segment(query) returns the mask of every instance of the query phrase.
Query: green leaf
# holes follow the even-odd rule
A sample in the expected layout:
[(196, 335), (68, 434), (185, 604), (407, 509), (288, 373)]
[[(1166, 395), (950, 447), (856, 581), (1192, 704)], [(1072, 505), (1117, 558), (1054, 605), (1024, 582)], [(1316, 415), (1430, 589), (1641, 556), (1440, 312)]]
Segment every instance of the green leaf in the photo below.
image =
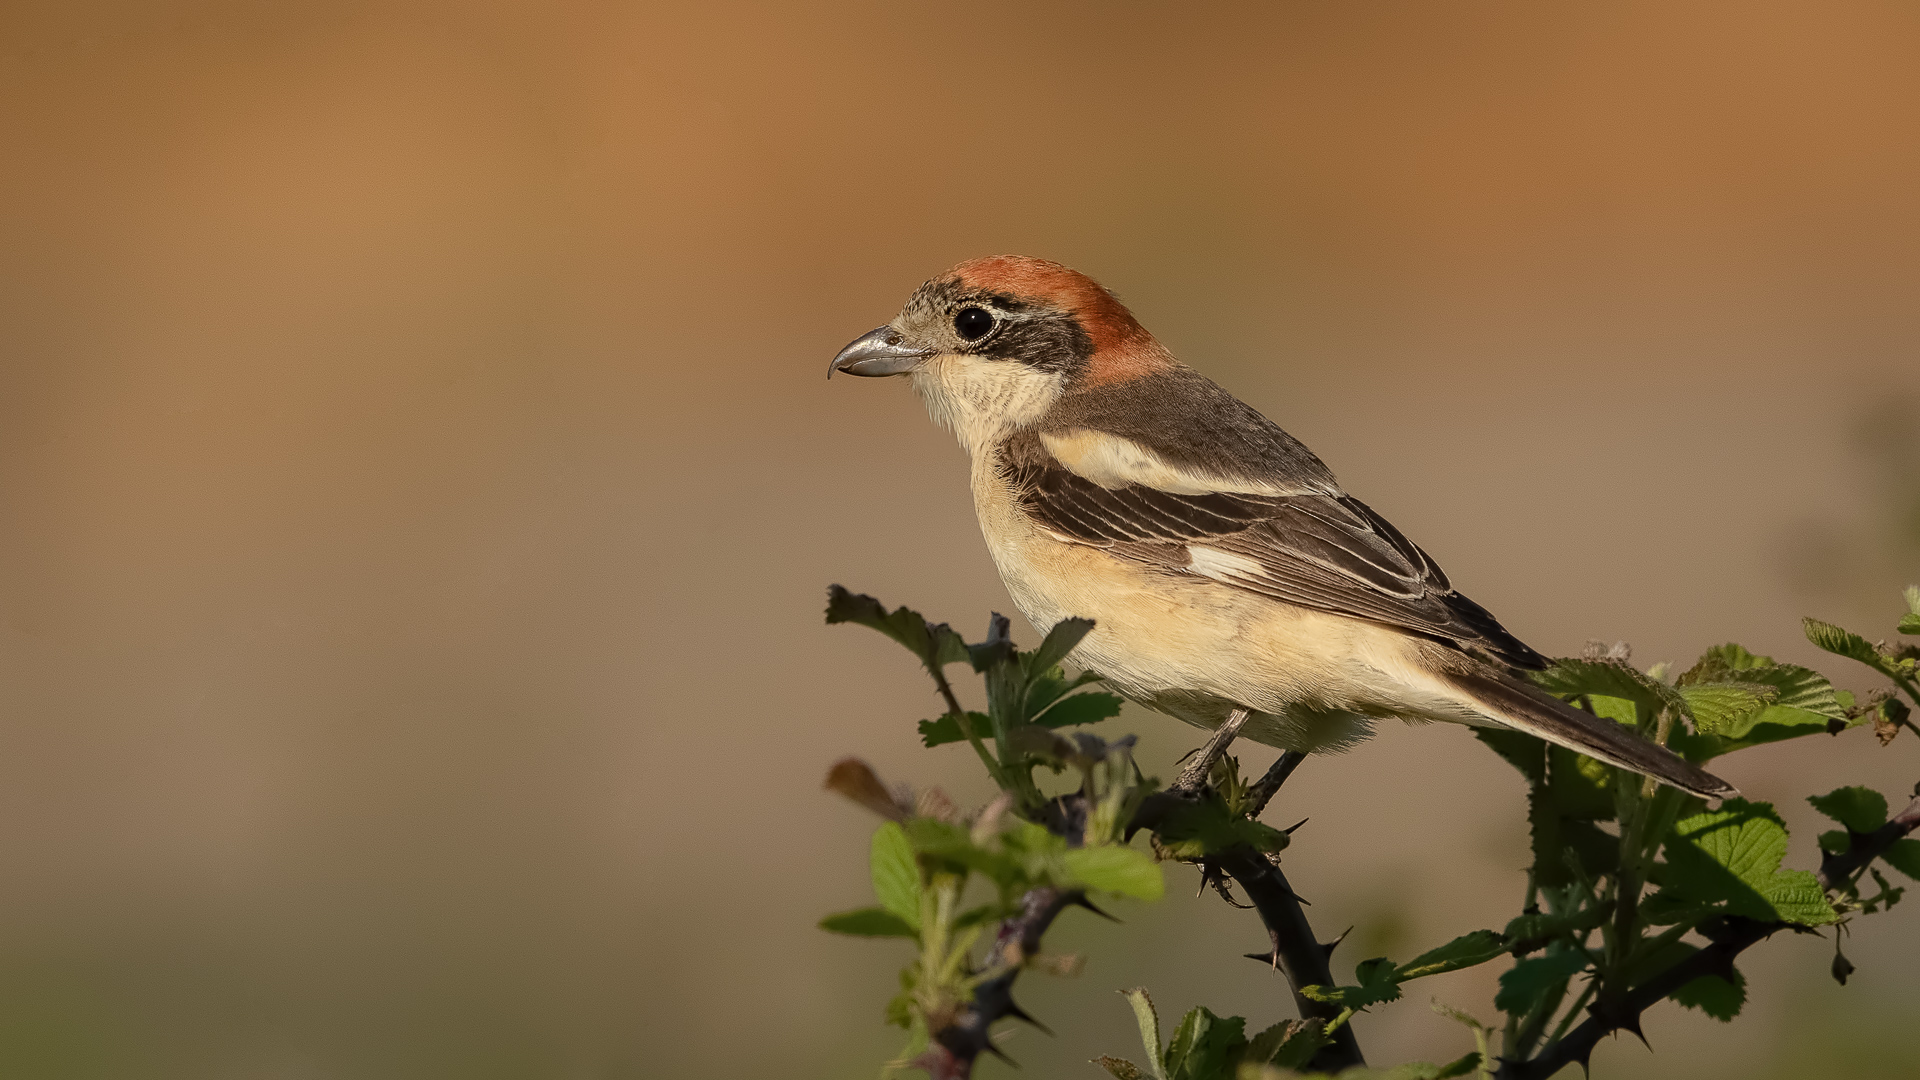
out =
[(1135, 1015), (1143, 1046), (1146, 1050), (1153, 1077), (1157, 1080), (1169, 1080), (1163, 1066), (1163, 1053), (1157, 1013), (1147, 992), (1142, 986), (1120, 992), (1128, 1002)]
[(1605, 920), (1606, 909), (1597, 904), (1574, 912), (1558, 913), (1543, 912), (1518, 916), (1508, 923), (1502, 934), (1503, 941), (1509, 949), (1531, 946), (1529, 951), (1542, 948), (1554, 938), (1575, 934), (1595, 928)]
[(888, 613), (880, 600), (864, 594), (853, 594), (838, 584), (830, 587), (826, 619), (827, 624), (854, 623), (877, 630), (909, 649), (931, 669), (969, 659), (965, 642), (945, 624), (929, 625), (920, 614), (904, 606)]
[(1803, 630), (1808, 640), (1825, 651), (1848, 658), (1879, 668), (1881, 659), (1875, 647), (1862, 636), (1834, 625), (1810, 617), (1803, 619)]
[[(938, 719), (918, 721), (918, 729), (925, 747), (930, 748), (951, 743), (965, 742), (966, 738), (954, 716), (948, 715)], [(967, 715), (976, 736), (990, 737), (992, 733), (990, 718), (986, 714), (968, 710)]]
[(1459, 970), (1492, 960), (1506, 952), (1507, 942), (1502, 935), (1490, 930), (1476, 930), (1420, 955), (1399, 968), (1395, 978), (1398, 982)]
[(1686, 701), (1698, 732), (1735, 738), (1745, 735), (1759, 716), (1779, 693), (1772, 687), (1756, 683), (1717, 682), (1682, 686), (1679, 692)]
[(1216, 797), (1210, 797), (1197, 802), (1180, 805), (1167, 815), (1155, 832), (1156, 842), (1173, 858), (1194, 859), (1244, 846), (1265, 852), (1280, 851), (1288, 845), (1287, 833), (1235, 813)]
[(1666, 863), (1655, 867), (1654, 880), (1683, 899), (1724, 905), (1727, 911), (1763, 921), (1782, 921), (1812, 926), (1830, 923), (1837, 918), (1815, 876), (1807, 871), (1780, 869), (1788, 842), (1788, 833), (1772, 806), (1730, 798), (1718, 809), (1677, 821), (1665, 844)]
[[(980, 872), (1004, 888), (1025, 885), (1049, 875), (1034, 872), (1035, 864), (1042, 861), (1031, 857), (1019, 858), (1009, 852), (993, 851), (974, 843), (968, 831), (960, 826), (925, 817), (915, 817), (906, 823), (903, 832), (913, 852), (921, 856), (934, 858), (964, 869)], [(1029, 823), (1000, 837), (1001, 846), (1010, 847), (1018, 842), (1017, 838), (1034, 830), (1047, 837), (1045, 830)], [(1064, 850), (1064, 841), (1049, 837), (1059, 850)]]
[(1616, 815), (1612, 781), (1613, 770), (1602, 762), (1562, 747), (1555, 746), (1548, 749), (1549, 777), (1547, 788), (1558, 811), (1567, 817), (1584, 820), (1610, 820)]
[(1564, 983), (1588, 967), (1589, 959), (1582, 951), (1562, 951), (1520, 961), (1498, 979), (1500, 987), (1495, 1000), (1495, 1007), (1510, 1014), (1523, 1014), (1551, 989)]
[(1069, 680), (1058, 666), (1031, 676), (1027, 692), (1026, 715), (1037, 716), (1057, 700), (1072, 691), (1086, 685), (1103, 681), (1101, 676), (1093, 672), (1083, 672)]
[(1161, 867), (1148, 855), (1132, 848), (1109, 845), (1068, 849), (1064, 854), (1065, 864), (1075, 883), (1085, 888), (1147, 901), (1157, 901), (1164, 895), (1164, 877)]
[(1546, 773), (1545, 756), (1546, 743), (1536, 737), (1510, 729), (1474, 728), (1473, 735), (1521, 772), (1531, 784), (1543, 782)]
[(1050, 629), (1040, 645), (1029, 655), (1028, 670), (1032, 672), (1045, 672), (1057, 666), (1083, 638), (1094, 629), (1093, 620), (1078, 618), (1066, 618), (1057, 623)]
[(876, 831), (871, 844), (870, 867), (873, 886), (881, 907), (899, 918), (916, 931), (919, 927), (922, 883), (913, 848), (900, 824), (888, 822)]
[(1910, 611), (1902, 617), (1897, 628), (1902, 635), (1920, 635), (1920, 586), (1909, 586), (1902, 593)]
[(1119, 715), (1124, 701), (1118, 695), (1102, 692), (1088, 692), (1060, 699), (1034, 718), (1033, 722), (1048, 728), (1056, 728), (1094, 723)]
[(1570, 698), (1585, 695), (1595, 695), (1622, 699), (1632, 702), (1641, 708), (1643, 717), (1650, 717), (1663, 708), (1684, 709), (1684, 701), (1675, 689), (1653, 679), (1622, 661), (1572, 659), (1556, 659), (1554, 666), (1544, 671), (1527, 673), (1535, 683), (1551, 693)]
[(878, 907), (859, 909), (830, 915), (820, 920), (819, 927), (831, 932), (855, 936), (876, 937), (895, 937), (918, 938), (918, 932), (915, 927), (893, 912)]
[(1825, 795), (1810, 796), (1806, 799), (1817, 811), (1856, 833), (1872, 833), (1886, 823), (1888, 816), (1888, 806), (1884, 795), (1862, 786), (1850, 786), (1837, 789)]
[(1188, 1073), (1185, 1067), (1188, 1057), (1206, 1031), (1210, 1029), (1215, 1018), (1211, 1012), (1203, 1007), (1195, 1007), (1184, 1016), (1170, 1039), (1164, 1055), (1164, 1064), (1167, 1076), (1172, 1080), (1186, 1080)]
[(1320, 1049), (1331, 1042), (1331, 1037), (1326, 1034), (1324, 1021), (1288, 1020), (1277, 1023), (1250, 1039), (1245, 1061), (1255, 1064), (1295, 1070), (1305, 1068)]
[(1901, 839), (1896, 841), (1881, 855), (1881, 859), (1896, 870), (1910, 878), (1920, 881), (1920, 840), (1910, 839)]
[(1374, 1004), (1396, 1001), (1401, 995), (1396, 977), (1397, 969), (1387, 958), (1381, 957), (1361, 961), (1354, 970), (1358, 984), (1333, 987), (1311, 986), (1302, 989), (1301, 994), (1313, 1000), (1358, 1010)]
[(1848, 832), (1844, 830), (1821, 831), (1817, 838), (1817, 845), (1821, 851), (1836, 854), (1844, 854), (1851, 849), (1851, 838)]
[[(1222, 1018), (1201, 1007), (1189, 1013), (1168, 1051), (1167, 1069), (1170, 1080), (1235, 1080), (1236, 1066), (1247, 1045), (1244, 1033), (1244, 1019), (1238, 1016)], [(1191, 1040), (1183, 1044), (1182, 1035), (1188, 1031), (1188, 1021), (1193, 1023)]]
[(1672, 994), (1672, 999), (1684, 1007), (1696, 1009), (1722, 1022), (1729, 1022), (1739, 1014), (1746, 1000), (1744, 975), (1735, 969), (1732, 983), (1717, 975), (1702, 976), (1688, 983)]

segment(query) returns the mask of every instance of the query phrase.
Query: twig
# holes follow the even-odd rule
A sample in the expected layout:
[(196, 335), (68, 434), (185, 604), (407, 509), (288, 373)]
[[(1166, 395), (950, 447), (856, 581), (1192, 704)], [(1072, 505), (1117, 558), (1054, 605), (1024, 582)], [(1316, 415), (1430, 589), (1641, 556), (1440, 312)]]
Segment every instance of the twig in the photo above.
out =
[[(1218, 866), (1237, 881), (1258, 912), (1268, 931), (1272, 950), (1270, 961), (1287, 977), (1299, 1016), (1327, 1022), (1338, 1018), (1342, 1010), (1339, 1005), (1315, 1001), (1300, 993), (1306, 986), (1334, 986), (1328, 961), (1333, 947), (1318, 942), (1296, 896), (1280, 869), (1262, 853), (1248, 849), (1240, 849), (1217, 856)], [(1341, 1024), (1333, 1034), (1333, 1041), (1315, 1055), (1310, 1068), (1333, 1072), (1365, 1063), (1350, 1024)]]
[(1202, 747), (1196, 758), (1184, 768), (1170, 788), (1176, 792), (1196, 792), (1203, 786), (1213, 766), (1225, 752), (1247, 720), (1250, 714), (1247, 709), (1235, 707)]
[(1011, 1000), (1011, 987), (1029, 958), (1039, 951), (1042, 937), (1058, 914), (1068, 906), (1087, 903), (1082, 892), (1045, 886), (1028, 891), (1022, 898), (1020, 914), (1001, 922), (992, 958), (1007, 969), (975, 987), (973, 999), (954, 1021), (933, 1034), (930, 1046), (913, 1064), (927, 1070), (933, 1080), (967, 1080), (974, 1063), (982, 1052), (1006, 1057), (992, 1042), (990, 1029), (995, 1022), (1010, 1017), (1041, 1025)]
[(1248, 789), (1251, 805), (1248, 816), (1256, 820), (1294, 771), (1304, 761), (1306, 753), (1288, 750), (1283, 752), (1268, 769), (1264, 775)]

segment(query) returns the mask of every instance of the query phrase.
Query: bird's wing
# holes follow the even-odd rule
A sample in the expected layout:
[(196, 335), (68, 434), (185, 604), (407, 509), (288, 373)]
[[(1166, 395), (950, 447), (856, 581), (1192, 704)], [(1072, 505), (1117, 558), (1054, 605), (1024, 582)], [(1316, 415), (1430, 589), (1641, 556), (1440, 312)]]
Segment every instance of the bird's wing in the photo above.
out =
[(1097, 433), (1081, 432), (1075, 463), (1096, 460), (1101, 468), (1070, 468), (1050, 451), (1057, 439), (1030, 438), (1004, 448), (999, 463), (1023, 507), (1043, 528), (1062, 540), (1110, 549), (1114, 554), (1174, 573), (1193, 574), (1289, 603), (1381, 623), (1519, 667), (1545, 667), (1544, 659), (1505, 630), (1487, 611), (1453, 590), (1444, 572), (1427, 554), (1366, 505), (1334, 488), (1331, 492), (1272, 494), (1278, 483), (1256, 492), (1221, 490), (1234, 485), (1169, 463), (1136, 444), (1102, 448)]

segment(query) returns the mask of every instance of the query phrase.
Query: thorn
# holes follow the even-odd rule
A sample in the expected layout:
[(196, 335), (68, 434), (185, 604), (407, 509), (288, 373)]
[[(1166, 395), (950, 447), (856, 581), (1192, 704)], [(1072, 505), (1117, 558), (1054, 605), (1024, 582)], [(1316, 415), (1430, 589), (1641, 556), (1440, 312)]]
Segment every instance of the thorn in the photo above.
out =
[(1123, 922), (1097, 906), (1082, 894), (1072, 901), (1074, 905), (1090, 911), (1100, 917), (1115, 923)]
[(1636, 1013), (1629, 1018), (1623, 1019), (1617, 1023), (1618, 1029), (1628, 1031), (1636, 1036), (1650, 1052), (1651, 1047), (1642, 1029), (1640, 1014)]
[(1335, 950), (1352, 931), (1355, 928), (1351, 926), (1331, 942), (1320, 944), (1325, 956), (1330, 959)]
[(1310, 820), (1309, 818), (1304, 818), (1292, 826), (1281, 831), (1290, 836)]
[(1013, 1068), (1019, 1069), (1020, 1065), (1013, 1059), (995, 1045), (990, 1038), (983, 1038), (983, 1049), (992, 1054)]
[(1277, 953), (1256, 954), (1250, 953), (1248, 954), (1242, 954), (1248, 959), (1258, 961), (1275, 968), (1278, 966), (1278, 957)]
[(1026, 1022), (1049, 1036), (1056, 1035), (1049, 1027), (1029, 1014), (1010, 999), (1005, 1002), (1003, 1015)]

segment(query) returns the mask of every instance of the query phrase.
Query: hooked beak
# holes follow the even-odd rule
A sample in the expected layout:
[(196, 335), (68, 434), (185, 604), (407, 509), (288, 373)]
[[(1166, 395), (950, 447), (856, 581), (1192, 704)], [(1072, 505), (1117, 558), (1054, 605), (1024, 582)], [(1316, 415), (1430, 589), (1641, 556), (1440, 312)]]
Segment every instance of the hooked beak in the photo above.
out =
[(911, 348), (902, 344), (902, 334), (888, 326), (881, 326), (856, 339), (840, 351), (830, 364), (828, 378), (836, 371), (843, 371), (853, 376), (876, 377), (904, 374), (916, 368), (931, 354), (933, 350)]

